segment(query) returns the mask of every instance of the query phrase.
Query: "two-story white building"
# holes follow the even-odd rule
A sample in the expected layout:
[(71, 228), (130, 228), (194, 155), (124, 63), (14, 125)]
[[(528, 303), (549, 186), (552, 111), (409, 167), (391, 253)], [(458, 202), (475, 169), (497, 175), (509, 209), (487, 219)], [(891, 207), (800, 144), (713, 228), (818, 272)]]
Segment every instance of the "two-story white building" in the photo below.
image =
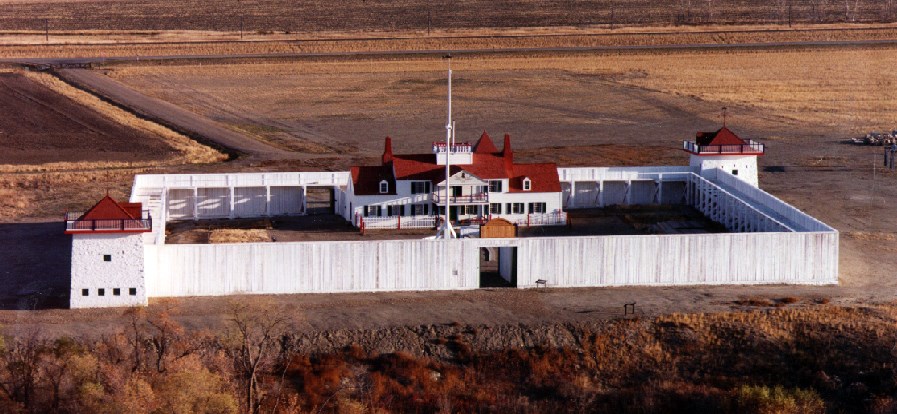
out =
[[(346, 197), (341, 214), (347, 220), (360, 227), (364, 221), (373, 222), (386, 220), (409, 223), (445, 215), (445, 197), (449, 197), (449, 216), (452, 221), (477, 223), (493, 218), (502, 218), (518, 223), (537, 221), (546, 224), (565, 224), (565, 217), (562, 210), (562, 192), (556, 163), (515, 163), (509, 135), (505, 135), (503, 149), (499, 151), (485, 131), (475, 144), (463, 143), (448, 146), (444, 143), (434, 143), (430, 154), (393, 154), (390, 137), (386, 137), (381, 166), (356, 166), (351, 168), (351, 179), (345, 192)], [(446, 191), (446, 174), (445, 165), (449, 162), (450, 188)]]

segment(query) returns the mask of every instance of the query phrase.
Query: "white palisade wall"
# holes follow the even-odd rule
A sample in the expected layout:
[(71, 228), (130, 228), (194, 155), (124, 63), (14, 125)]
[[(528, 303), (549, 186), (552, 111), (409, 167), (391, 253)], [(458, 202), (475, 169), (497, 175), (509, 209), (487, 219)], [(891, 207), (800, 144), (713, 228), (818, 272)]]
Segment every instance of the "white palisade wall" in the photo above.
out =
[[(141, 233), (131, 234), (76, 234), (72, 236), (72, 255), (70, 308), (138, 306), (147, 304), (147, 296), (144, 284), (144, 241)], [(136, 295), (130, 295), (130, 289), (136, 289)], [(109, 261), (103, 260), (106, 255), (111, 256)], [(87, 296), (83, 294), (83, 289), (87, 289)], [(103, 296), (100, 296), (100, 289), (103, 289)], [(117, 296), (114, 289), (119, 289)]]
[(517, 247), (517, 281), (520, 288), (534, 287), (537, 279), (544, 279), (553, 287), (652, 285), (764, 284), (798, 284), (821, 285), (837, 283), (838, 232), (763, 233), (637, 236), (552, 237), (546, 238), (371, 241), (361, 242), (317, 242), (193, 245), (147, 245), (147, 289), (150, 296), (213, 296), (246, 293), (319, 293), (380, 291), (473, 289), (479, 287), (479, 252), (481, 247)]
[[(448, 261), (444, 261), (443, 243), (426, 240), (403, 240), (397, 241), (266, 243), (191, 245), (146, 245), (147, 290), (150, 296), (212, 296), (245, 293), (319, 293), (375, 291), (475, 289), (479, 287), (479, 251), (460, 240), (452, 240), (447, 247)], [(442, 271), (447, 262), (448, 272)]]

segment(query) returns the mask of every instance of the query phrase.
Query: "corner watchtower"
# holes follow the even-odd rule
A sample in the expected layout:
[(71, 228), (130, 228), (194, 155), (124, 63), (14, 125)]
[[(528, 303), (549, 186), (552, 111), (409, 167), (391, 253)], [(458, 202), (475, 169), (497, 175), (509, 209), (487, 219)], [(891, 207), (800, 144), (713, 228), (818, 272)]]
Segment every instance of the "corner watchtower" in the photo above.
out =
[(65, 233), (72, 235), (70, 308), (141, 306), (147, 304), (144, 275), (144, 250), (143, 233), (152, 232), (152, 219), (147, 211), (143, 210), (141, 203), (119, 203), (107, 195), (86, 212), (65, 213)]
[(694, 141), (683, 141), (683, 149), (690, 154), (690, 166), (699, 168), (702, 176), (718, 168), (727, 172), (756, 187), (759, 185), (758, 176), (757, 157), (763, 155), (765, 151), (765, 145), (751, 140), (745, 140), (739, 137), (725, 126), (715, 132), (698, 132)]

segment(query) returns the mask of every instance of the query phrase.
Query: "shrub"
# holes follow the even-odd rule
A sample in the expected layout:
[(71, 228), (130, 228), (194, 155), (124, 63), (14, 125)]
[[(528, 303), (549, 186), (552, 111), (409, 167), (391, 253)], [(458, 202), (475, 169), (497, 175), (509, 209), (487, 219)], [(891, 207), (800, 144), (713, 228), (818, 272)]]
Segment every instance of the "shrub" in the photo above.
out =
[(821, 413), (825, 412), (825, 403), (815, 391), (800, 388), (788, 389), (778, 386), (771, 388), (767, 386), (742, 386), (737, 391), (737, 406), (739, 412), (762, 414), (787, 414), (791, 413), (798, 414)]

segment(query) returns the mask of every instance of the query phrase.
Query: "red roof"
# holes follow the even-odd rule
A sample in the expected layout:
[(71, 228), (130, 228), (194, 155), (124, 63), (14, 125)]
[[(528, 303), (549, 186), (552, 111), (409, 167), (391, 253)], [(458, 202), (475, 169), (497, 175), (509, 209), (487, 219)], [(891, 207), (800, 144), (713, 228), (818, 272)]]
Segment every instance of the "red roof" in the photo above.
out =
[(748, 143), (740, 138), (725, 126), (714, 132), (698, 132), (696, 135), (696, 144), (703, 146), (741, 145), (745, 145)]
[[(396, 195), (396, 190), (395, 179), (393, 178), (390, 166), (355, 166), (350, 169), (355, 195)], [(387, 180), (389, 192), (384, 193), (380, 193), (380, 181)]]
[(142, 207), (141, 203), (119, 203), (107, 195), (76, 220), (132, 220), (141, 218)]
[[(561, 192), (556, 163), (526, 164), (514, 164), (512, 160), (513, 153), (510, 149), (510, 136), (505, 136), (505, 149), (499, 152), (485, 131), (475, 146), (472, 165), (450, 165), (450, 174), (465, 171), (483, 180), (500, 179), (509, 179), (509, 192), (523, 192), (523, 178), (528, 177), (531, 181), (531, 192)], [(430, 180), (434, 185), (445, 180), (445, 166), (436, 164), (436, 154), (407, 154), (405, 155), (392, 155), (390, 164), (376, 167), (352, 167), (351, 171), (355, 193), (359, 195), (379, 195), (379, 181), (386, 179), (390, 184), (390, 194), (395, 194), (395, 180)]]
[(475, 145), (474, 152), (478, 154), (490, 154), (499, 152), (490, 138), (487, 132), (485, 130)]

